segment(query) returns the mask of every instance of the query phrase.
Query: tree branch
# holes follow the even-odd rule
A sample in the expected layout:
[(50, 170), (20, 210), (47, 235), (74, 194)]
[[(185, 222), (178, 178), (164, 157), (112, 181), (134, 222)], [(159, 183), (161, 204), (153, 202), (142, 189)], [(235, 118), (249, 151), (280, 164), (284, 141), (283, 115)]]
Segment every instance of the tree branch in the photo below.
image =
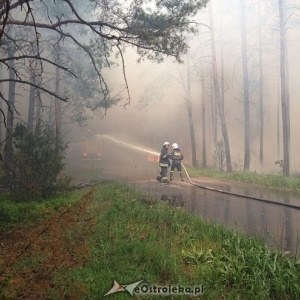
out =
[(18, 60), (26, 58), (31, 59), (36, 59), (45, 61), (65, 71), (70, 73), (71, 74), (75, 77), (77, 78), (77, 76), (71, 71), (67, 68), (60, 65), (50, 60), (45, 58), (38, 55), (23, 55), (21, 56), (11, 57), (0, 59), (0, 63), (4, 63), (5, 61), (14, 60), (12, 59)]
[[(0, 18), (7, 14), (8, 14), (9, 10), (10, 12), (11, 10), (23, 5), (23, 4), (27, 3), (29, 6), (29, 2), (34, 1), (32, 0), (19, 0), (13, 4), (8, 3), (10, 4), (8, 6), (6, 3), (6, 5), (0, 8)], [(11, 0), (6, 0), (6, 2), (8, 2)]]
[(30, 82), (21, 80), (13, 79), (2, 79), (1, 81), (0, 79), (0, 83), (3, 82), (8, 82), (13, 81), (21, 84), (25, 84), (30, 85), (47, 93), (48, 94), (53, 96), (65, 102), (67, 102), (68, 98), (63, 98), (52, 92), (47, 89), (43, 88), (43, 87)]
[[(85, 22), (84, 24), (79, 20), (75, 20), (69, 19), (67, 20), (59, 21), (53, 24), (49, 24), (32, 22), (27, 22), (16, 20), (7, 20), (7, 24), (10, 25), (28, 26), (29, 27), (42, 28), (57, 31), (61, 33), (63, 31), (56, 29), (63, 25), (76, 24), (85, 25), (89, 27), (97, 34), (107, 40), (111, 40), (119, 42), (117, 43), (123, 42), (138, 48), (150, 51), (160, 52), (162, 54), (175, 57), (177, 59), (178, 59), (177, 55), (164, 50), (164, 49), (152, 46), (147, 46), (133, 41), (137, 39), (142, 39), (140, 32), (136, 31), (137, 32), (130, 32), (129, 29), (121, 28), (112, 25), (104, 22), (95, 21), (91, 22)], [(94, 28), (93, 26), (109, 27), (109, 28), (114, 30), (123, 34), (128, 34), (130, 35), (118, 36), (111, 34), (104, 34)], [(155, 37), (160, 36), (160, 35), (154, 33), (154, 34), (149, 31), (146, 33)], [(73, 37), (69, 34), (63, 34), (66, 36)], [(3, 22), (0, 22), (1, 26)]]

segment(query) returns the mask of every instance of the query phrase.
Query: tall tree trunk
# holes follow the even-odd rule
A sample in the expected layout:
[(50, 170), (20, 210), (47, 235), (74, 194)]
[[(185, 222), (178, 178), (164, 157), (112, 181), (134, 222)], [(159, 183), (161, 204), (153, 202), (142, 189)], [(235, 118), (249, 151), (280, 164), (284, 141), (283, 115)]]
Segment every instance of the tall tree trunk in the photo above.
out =
[(284, 15), (284, 0), (278, 0), (279, 6), (280, 30), (280, 68), (281, 90), (281, 106), (282, 110), (283, 146), (283, 174), (288, 177), (290, 173), (290, 158), (289, 160), (290, 150), (289, 148), (290, 144), (290, 117), (289, 106), (287, 96), (286, 68), (286, 31)]
[[(34, 112), (35, 104), (36, 88), (32, 86), (30, 86), (29, 97), (29, 105), (28, 114), (27, 127), (30, 132), (33, 132), (34, 126)], [(30, 63), (30, 82), (34, 84), (35, 82), (35, 71), (34, 64), (35, 64), (34, 60), (31, 60)]]
[[(15, 101), (15, 90), (16, 82), (14, 81), (9, 81), (8, 103), (7, 116), (6, 140), (5, 147), (4, 160), (6, 176), (8, 178), (10, 178), (11, 167), (11, 163), (13, 151), (13, 138), (12, 134), (13, 134), (14, 123)], [(15, 65), (14, 60), (9, 60), (9, 79), (15, 79)], [(13, 57), (15, 52), (15, 51), (13, 43), (10, 43), (10, 44), (7, 51), (8, 53), (8, 57)]]
[(201, 76), (201, 80), (202, 94), (201, 98), (202, 98), (202, 121), (202, 166), (203, 168), (207, 168), (206, 148), (206, 112), (205, 93), (206, 95), (205, 88), (205, 82), (204, 75), (202, 72)]
[[(0, 98), (0, 156), (1, 154), (3, 137), (2, 138), (3, 123), (4, 119), (3, 118), (3, 104), (2, 106), (3, 101), (1, 97)], [(0, 79), (3, 79), (3, 69), (1, 64), (0, 67)], [(0, 92), (3, 97), (3, 85), (1, 81), (0, 83)]]
[(240, 0), (240, 12), (241, 38), (242, 54), (243, 76), (243, 88), (244, 110), (244, 171), (248, 171), (250, 167), (250, 111), (249, 90), (249, 83), (248, 64), (247, 41), (247, 35), (246, 24), (245, 17), (246, 19), (245, 10), (245, 0)]
[(37, 93), (37, 97), (35, 103), (36, 111), (35, 116), (36, 114), (35, 121), (35, 128), (39, 128), (41, 124), (42, 117), (41, 112), (42, 114), (42, 101), (39, 93)]
[[(214, 84), (213, 73), (211, 77), (210, 80), (210, 95), (211, 113), (212, 134), (213, 140), (213, 145), (217, 145), (216, 144), (218, 140), (218, 120), (217, 122), (218, 116), (218, 112), (215, 97), (214, 88)], [(213, 70), (211, 71), (213, 72)]]
[(188, 114), (189, 124), (190, 133), (191, 143), (192, 159), (192, 163), (193, 167), (197, 167), (197, 160), (196, 149), (195, 134), (194, 125), (193, 114), (191, 96), (191, 86), (190, 71), (189, 56), (187, 56), (187, 96), (186, 101)]
[(223, 108), (222, 108), (224, 111), (225, 107), (225, 77), (224, 72), (225, 74), (224, 65), (224, 44), (225, 44), (224, 40), (223, 21), (223, 13), (221, 10), (221, 17), (220, 15), (221, 20), (220, 37), (220, 41), (221, 63), (221, 99)]
[(280, 114), (281, 101), (280, 88), (280, 75), (278, 79), (277, 92), (277, 118), (276, 122), (277, 126), (277, 153), (278, 159), (281, 155), (281, 144), (280, 125), (280, 119), (281, 121)]
[[(57, 138), (61, 138), (61, 104), (59, 99), (57, 98), (55, 98), (55, 126), (56, 136)], [(59, 69), (60, 68), (56, 67), (56, 71), (55, 86), (55, 93), (58, 95), (60, 91), (60, 74)]]
[(259, 117), (260, 121), (259, 124), (260, 148), (259, 152), (260, 162), (261, 166), (263, 164), (264, 156), (264, 96), (263, 92), (264, 86), (264, 77), (262, 49), (262, 34), (261, 13), (261, 5), (260, 0), (258, 0), (258, 15), (259, 37), (259, 68), (260, 72), (259, 89)]
[(286, 29), (285, 34), (285, 72), (286, 76), (285, 81), (286, 85), (285, 88), (286, 98), (288, 117), (288, 123), (289, 131), (288, 129), (289, 152), (289, 165), (290, 163), (290, 162), (292, 154), (291, 142), (290, 135), (290, 100), (289, 81), (290, 81), (289, 76), (289, 62), (288, 43), (288, 33)]
[(210, 4), (209, 14), (210, 18), (211, 36), (212, 55), (213, 73), (214, 88), (215, 96), (219, 114), (223, 138), (225, 149), (226, 160), (227, 172), (232, 172), (232, 165), (231, 161), (230, 148), (228, 135), (226, 122), (225, 117), (224, 108), (222, 104), (221, 96), (220, 91), (220, 87), (218, 78), (217, 67), (216, 52), (215, 45), (214, 26), (212, 12), (212, 0)]

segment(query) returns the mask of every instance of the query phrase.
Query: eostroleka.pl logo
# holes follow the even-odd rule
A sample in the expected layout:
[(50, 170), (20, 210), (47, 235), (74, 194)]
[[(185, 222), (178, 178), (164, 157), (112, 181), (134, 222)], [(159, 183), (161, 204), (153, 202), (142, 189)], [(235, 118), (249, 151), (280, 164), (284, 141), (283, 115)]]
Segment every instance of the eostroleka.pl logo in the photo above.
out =
[(130, 293), (133, 296), (135, 288), (141, 283), (143, 282), (143, 280), (127, 285), (123, 285), (123, 286), (118, 283), (114, 279), (114, 284), (110, 291), (109, 291), (103, 296), (107, 296), (107, 295), (122, 291), (126, 291)]
[(118, 292), (124, 291), (129, 293), (133, 296), (134, 294), (143, 295), (155, 295), (159, 296), (159, 295), (163, 296), (170, 295), (181, 295), (198, 296), (203, 294), (203, 286), (201, 285), (197, 286), (187, 287), (179, 285), (167, 285), (163, 286), (151, 285), (144, 283), (143, 285), (144, 279), (127, 285), (121, 285), (116, 281), (114, 279), (114, 284), (112, 288), (103, 296), (106, 296)]

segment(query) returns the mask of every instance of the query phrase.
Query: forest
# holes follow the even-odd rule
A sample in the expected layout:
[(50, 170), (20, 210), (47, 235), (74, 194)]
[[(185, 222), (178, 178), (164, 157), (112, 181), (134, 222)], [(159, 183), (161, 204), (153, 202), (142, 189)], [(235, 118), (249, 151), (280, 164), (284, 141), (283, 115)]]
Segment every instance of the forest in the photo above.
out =
[[(47, 182), (61, 172), (67, 144), (71, 139), (67, 132), (73, 131), (73, 136), (79, 135), (80, 130), (89, 124), (91, 116), (98, 121), (104, 120), (100, 131), (107, 132), (114, 122), (119, 126), (119, 132), (126, 130), (126, 134), (137, 139), (148, 134), (148, 130), (159, 131), (161, 135), (155, 134), (156, 148), (166, 135), (184, 145), (189, 164), (194, 167), (213, 168), (229, 172), (235, 170), (279, 173), (286, 176), (299, 173), (298, 149), (300, 141), (297, 133), (299, 109), (297, 105), (299, 91), (297, 82), (299, 19), (299, 3), (291, 0), (275, 0), (264, 2), (257, 0), (249, 0), (123, 1), (101, 1), (91, 0), (83, 4), (79, 1), (6, 1), (0, 2), (1, 49), (0, 70), (0, 137), (2, 182), (9, 186), (30, 186), (30, 191), (39, 189), (44, 197), (48, 191)], [(178, 123), (176, 134), (163, 123), (161, 105), (175, 112), (169, 118), (169, 123)], [(116, 107), (126, 108), (133, 113), (116, 117), (107, 116)], [(141, 119), (141, 132), (133, 130)], [(41, 160), (44, 166), (44, 173), (39, 173)], [(150, 76), (140, 76), (147, 73), (147, 69), (153, 71)], [(26, 164), (37, 167), (27, 169)], [(37, 178), (44, 178), (43, 184)]]
[[(212, 0), (198, 16), (200, 22), (198, 35), (189, 37), (190, 46), (183, 65), (177, 66), (169, 65), (167, 71), (161, 72), (159, 86), (154, 93), (149, 91), (142, 98), (142, 105), (148, 107), (155, 102), (154, 98), (178, 97), (178, 103), (183, 103), (181, 117), (187, 115), (184, 131), (179, 128), (180, 134), (189, 133), (189, 141), (181, 138), (180, 144), (189, 145), (192, 165), (205, 168), (214, 167), (224, 171), (256, 171), (260, 173), (274, 173), (288, 176), (299, 173), (299, 138), (297, 133), (298, 123), (298, 98), (299, 94), (297, 70), (298, 61), (299, 5), (296, 1), (224, 1)], [(154, 91), (158, 80), (153, 80), (152, 88)]]
[[(128, 284), (145, 282), (160, 285), (180, 284), (204, 287), (203, 299), (300, 299), (299, 266), (298, 205), (293, 197), (299, 190), (300, 165), (299, 106), (300, 87), (298, 83), (300, 3), (294, 0), (0, 0), (0, 279), (0, 299), (95, 299), (120, 290), (120, 300), (132, 297), (124, 291)], [(178, 144), (184, 156), (185, 182), (163, 184), (155, 180), (159, 151), (166, 141)], [(240, 218), (249, 232), (245, 235), (234, 230)], [(204, 171), (225, 175), (216, 184)], [(276, 251), (270, 250), (258, 233), (276, 244)], [(200, 182), (209, 183), (213, 188), (192, 183), (189, 174)], [(230, 228), (226, 229), (220, 222), (224, 215)], [(84, 145), (85, 152), (78, 154), (78, 145)], [(235, 189), (244, 189), (243, 195), (234, 193)], [(236, 186), (224, 179), (240, 181)], [(91, 139), (94, 143), (94, 152), (90, 153)], [(73, 163), (83, 168), (71, 169)], [(268, 194), (266, 187), (272, 187), (272, 194)], [(104, 145), (102, 138), (110, 141)]]

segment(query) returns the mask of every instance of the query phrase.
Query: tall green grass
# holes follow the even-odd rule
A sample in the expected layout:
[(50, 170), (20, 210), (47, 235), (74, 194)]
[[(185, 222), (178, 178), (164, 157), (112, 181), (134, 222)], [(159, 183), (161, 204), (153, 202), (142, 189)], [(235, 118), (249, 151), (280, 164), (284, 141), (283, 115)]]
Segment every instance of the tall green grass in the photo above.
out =
[[(165, 285), (169, 284), (187, 286), (204, 285), (204, 295), (192, 299), (300, 299), (300, 265), (297, 260), (287, 258), (283, 253), (271, 251), (260, 241), (248, 238), (237, 232), (233, 232), (217, 224), (211, 223), (192, 216), (177, 208), (173, 208), (153, 199), (146, 198), (125, 186), (113, 184), (107, 184), (97, 189), (91, 211), (97, 216), (98, 222), (89, 241), (91, 252), (90, 260), (85, 266), (60, 275), (57, 280), (69, 285), (69, 289), (76, 282), (88, 286), (89, 293), (81, 299), (103, 299), (103, 295), (113, 286), (114, 280), (123, 285), (129, 284), (140, 280), (157, 285)], [(104, 297), (110, 299), (132, 299), (126, 291)], [(157, 295), (144, 297), (142, 299), (157, 299)], [(186, 296), (180, 296), (175, 299), (190, 299)]]
[[(90, 251), (88, 260), (79, 267), (68, 269), (59, 268), (52, 278), (47, 299), (101, 299), (111, 288), (115, 279), (121, 286), (141, 280), (151, 285), (162, 286), (170, 285), (195, 286), (204, 285), (204, 294), (196, 297), (186, 296), (172, 297), (178, 299), (300, 299), (300, 261), (289, 258), (282, 252), (270, 251), (265, 244), (258, 240), (249, 238), (238, 232), (229, 230), (218, 224), (205, 221), (193, 216), (178, 208), (171, 207), (159, 200), (141, 194), (126, 186), (112, 183), (97, 186), (94, 197), (88, 209), (90, 217), (95, 220), (95, 226), (87, 241)], [(70, 196), (58, 198), (48, 202), (16, 203), (1, 199), (2, 215), (2, 229), (6, 221), (11, 226), (33, 222), (51, 214), (55, 210), (60, 209), (77, 201), (85, 191), (73, 192)], [(131, 295), (125, 291), (107, 296), (103, 299), (133, 299)], [(158, 295), (139, 297), (143, 299), (158, 299)]]
[(224, 180), (229, 180), (244, 183), (265, 186), (271, 188), (282, 189), (300, 193), (300, 177), (292, 176), (289, 177), (280, 175), (268, 174), (259, 174), (255, 172), (245, 172), (235, 171), (230, 173), (217, 171), (218, 170), (208, 169), (188, 168), (187, 170), (190, 176), (202, 176), (207, 177)]
[(44, 218), (49, 215), (54, 211), (59, 209), (63, 206), (69, 205), (73, 203), (78, 200), (83, 193), (83, 191), (79, 191), (59, 196), (52, 199), (44, 199), (32, 201), (14, 201), (10, 199), (6, 196), (4, 194), (0, 195), (0, 230), (10, 229), (17, 225), (19, 226), (23, 226)]

